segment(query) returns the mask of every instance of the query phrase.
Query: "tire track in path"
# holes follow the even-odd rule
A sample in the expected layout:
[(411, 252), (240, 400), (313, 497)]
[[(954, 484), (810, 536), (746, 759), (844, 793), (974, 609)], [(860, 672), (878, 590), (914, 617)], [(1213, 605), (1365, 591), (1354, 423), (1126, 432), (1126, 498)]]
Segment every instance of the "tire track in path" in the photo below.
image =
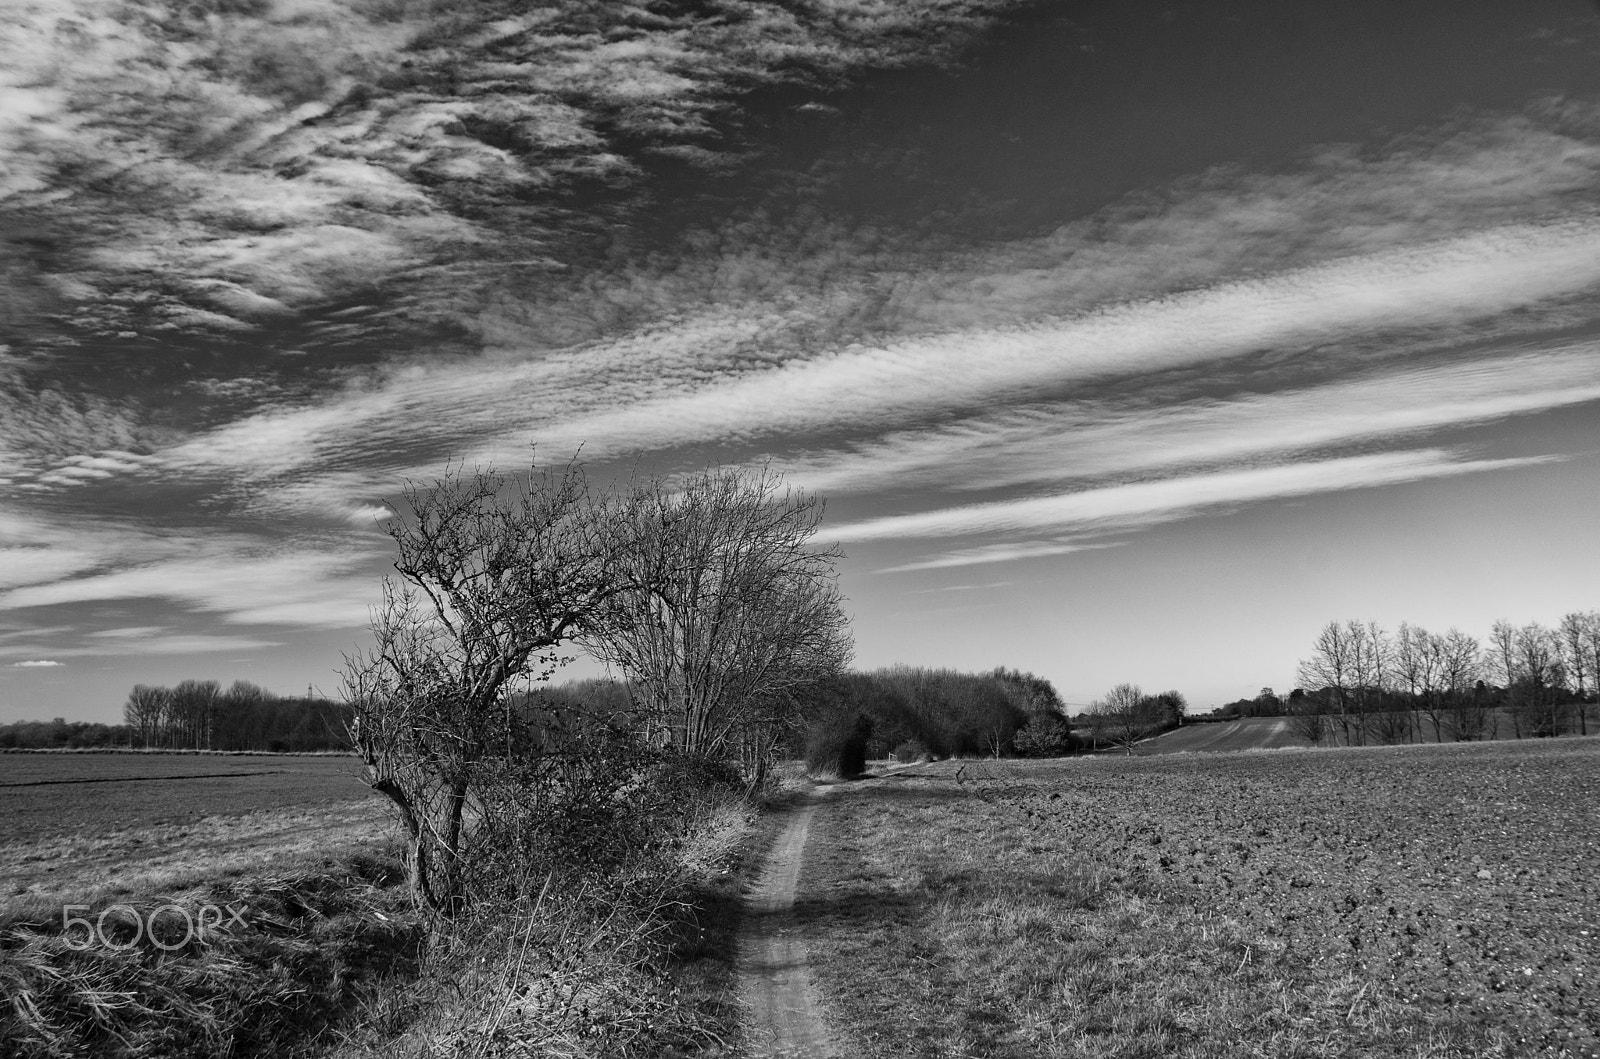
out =
[(843, 1054), (831, 1037), (807, 960), (807, 946), (793, 915), (802, 855), (821, 795), (815, 793), (791, 812), (745, 902), (745, 924), (740, 943), (740, 994), (748, 1012), (749, 1055), (757, 1059), (843, 1059)]

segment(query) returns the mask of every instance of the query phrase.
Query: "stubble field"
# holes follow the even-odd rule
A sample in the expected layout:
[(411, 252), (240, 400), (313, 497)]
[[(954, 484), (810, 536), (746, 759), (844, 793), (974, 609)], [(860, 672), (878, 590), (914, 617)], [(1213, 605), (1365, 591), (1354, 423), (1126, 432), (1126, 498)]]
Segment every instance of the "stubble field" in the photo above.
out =
[(854, 1053), (883, 1056), (1600, 1056), (1600, 739), (1538, 742), (1017, 762), (944, 763), (836, 794), (824, 804), (806, 867), (800, 928), (811, 936), (818, 977)]

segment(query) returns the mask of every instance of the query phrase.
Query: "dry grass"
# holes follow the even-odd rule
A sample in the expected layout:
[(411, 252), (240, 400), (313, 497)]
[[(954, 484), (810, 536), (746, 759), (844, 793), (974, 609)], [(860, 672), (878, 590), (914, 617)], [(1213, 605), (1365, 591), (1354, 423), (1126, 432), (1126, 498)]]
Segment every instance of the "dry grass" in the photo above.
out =
[(156, 825), (9, 842), (0, 847), (0, 927), (17, 919), (36, 920), (39, 910), (53, 908), (58, 916), (60, 904), (174, 892), (216, 879), (256, 874), (318, 859), (331, 850), (356, 851), (382, 842), (389, 825), (383, 803), (365, 799), (321, 808), (268, 810), (239, 815), (211, 816)]
[[(1586, 978), (1597, 972), (1592, 889), (1593, 800), (1570, 808), (1591, 822), (1586, 832), (1558, 807), (1594, 784), (1600, 743), (1545, 745), (1232, 755), (1011, 763), (947, 762), (834, 796), (814, 827), (797, 910), (825, 993), (852, 1053), (868, 1056), (1260, 1057), (1443, 1057), (1593, 1054), (1597, 1023)], [(1496, 879), (1477, 879), (1470, 859), (1485, 823), (1492, 823)], [(1445, 849), (1466, 849), (1460, 871)], [(1485, 769), (1507, 781), (1491, 788)]]
[(739, 887), (761, 848), (760, 820), (749, 803), (731, 796), (703, 803), (675, 861), (662, 871), (608, 879), (528, 878), (518, 899), (478, 908), (472, 917), (435, 936), (420, 972), (413, 980), (375, 992), (349, 1020), (341, 1042), (324, 1059), (508, 1059), (512, 1057), (711, 1057), (735, 1054), (741, 1016), (733, 1000)]
[[(168, 952), (135, 938), (121, 915), (105, 921), (111, 945), (95, 940), (80, 948), (60, 932), (59, 915), (29, 927), (14, 920), (0, 941), (0, 980), (7, 1003), (0, 1007), (0, 1053), (22, 1059), (75, 1056), (132, 1057), (296, 1056), (313, 1054), (371, 983), (407, 972), (419, 955), (423, 933), (402, 891), (399, 864), (391, 852), (335, 858), (246, 878), (216, 879), (192, 888), (125, 902), (145, 913), (158, 904), (178, 905), (197, 919), (207, 905), (240, 909), (242, 922), (191, 934), (175, 916), (166, 920)], [(87, 914), (92, 920), (107, 902), (97, 900)]]

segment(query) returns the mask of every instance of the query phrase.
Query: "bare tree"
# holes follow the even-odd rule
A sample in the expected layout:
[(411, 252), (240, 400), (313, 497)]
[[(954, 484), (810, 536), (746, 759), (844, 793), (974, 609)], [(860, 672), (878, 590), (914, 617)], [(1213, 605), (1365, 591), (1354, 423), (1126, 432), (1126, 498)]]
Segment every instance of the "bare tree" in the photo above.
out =
[(1514, 641), (1516, 664), (1515, 678), (1511, 685), (1513, 710), (1522, 715), (1524, 727), (1534, 736), (1551, 736), (1559, 733), (1563, 726), (1561, 694), (1565, 681), (1560, 640), (1556, 634), (1541, 624), (1534, 622), (1517, 629)]
[(1364, 672), (1360, 645), (1353, 633), (1362, 627), (1354, 621), (1342, 625), (1332, 621), (1323, 627), (1314, 643), (1312, 656), (1298, 663), (1298, 680), (1307, 692), (1323, 692), (1327, 706), (1327, 716), (1342, 732), (1346, 745), (1351, 744), (1360, 727), (1360, 718), (1354, 700), (1355, 689)]
[(1444, 703), (1439, 678), (1439, 669), (1441, 662), (1442, 638), (1429, 633), (1425, 629), (1402, 622), (1394, 639), (1395, 675), (1401, 685), (1410, 693), (1412, 709), (1420, 708), (1428, 717), (1432, 725), (1436, 742), (1442, 741), (1442, 727)]
[(1112, 688), (1104, 698), (1091, 703), (1087, 713), (1097, 740), (1103, 739), (1131, 755), (1134, 745), (1151, 732), (1158, 722), (1159, 701), (1145, 695), (1138, 686), (1124, 683)]
[(1434, 647), (1438, 657), (1438, 680), (1448, 703), (1447, 724), (1455, 741), (1467, 741), (1484, 737), (1488, 728), (1490, 709), (1476, 692), (1484, 671), (1483, 648), (1475, 637), (1453, 627), (1441, 638), (1435, 640)]
[[(1594, 697), (1600, 700), (1600, 611), (1590, 611), (1585, 614), (1584, 629), (1584, 651), (1585, 667), (1590, 676), (1591, 683), (1594, 689)], [(1585, 706), (1580, 706), (1580, 717), (1585, 716), (1587, 712)]]
[(1576, 699), (1575, 706), (1581, 734), (1587, 735), (1587, 705), (1591, 681), (1596, 680), (1589, 649), (1590, 627), (1598, 619), (1595, 613), (1573, 612), (1563, 616), (1557, 630), (1561, 645), (1562, 661), (1569, 685)]
[(140, 745), (147, 748), (151, 746), (153, 740), (159, 736), (163, 720), (167, 712), (171, 691), (165, 687), (137, 684), (130, 692), (124, 707), (124, 720), (136, 734)]
[(1387, 698), (1393, 683), (1393, 650), (1388, 636), (1376, 621), (1347, 623), (1347, 636), (1354, 647), (1356, 704), (1361, 721), (1355, 732), (1363, 740), (1370, 727), (1384, 743), (1398, 742), (1409, 729), (1410, 715), (1397, 715), (1387, 709)]
[(586, 644), (598, 656), (628, 676), (659, 740), (694, 755), (727, 755), (741, 745), (761, 763), (784, 728), (792, 696), (844, 669), (852, 650), (848, 621), (842, 610), (834, 566), (839, 550), (811, 546), (824, 510), (819, 499), (786, 487), (780, 476), (767, 470), (719, 469), (695, 475), (675, 488), (660, 479), (636, 488), (634, 547), (620, 558), (633, 589), (612, 596)]
[(1505, 703), (1512, 720), (1514, 732), (1517, 738), (1522, 738), (1521, 712), (1511, 707), (1511, 694), (1518, 675), (1518, 664), (1516, 644), (1516, 627), (1502, 618), (1493, 624), (1486, 658), (1487, 670), (1505, 692)]
[(221, 702), (222, 690), (218, 681), (187, 679), (176, 685), (168, 698), (169, 736), (174, 745), (192, 749), (212, 749), (216, 722)]
[(222, 694), (219, 706), (219, 719), (215, 739), (218, 747), (224, 749), (245, 749), (262, 742), (262, 710), (272, 697), (265, 689), (246, 680), (238, 679)]
[(1292, 692), (1286, 701), (1286, 710), (1291, 730), (1315, 745), (1320, 745), (1330, 732), (1329, 709), (1329, 694), (1323, 689), (1310, 691), (1300, 688)]
[(459, 858), (469, 796), (487, 758), (508, 752), (512, 742), (511, 692), (520, 681), (545, 679), (559, 663), (556, 648), (579, 631), (606, 599), (630, 586), (616, 561), (628, 540), (629, 512), (592, 500), (581, 472), (571, 464), (559, 471), (535, 471), (525, 479), (449, 466), (434, 483), (406, 485), (405, 510), (386, 527), (396, 544), (399, 581), (385, 580), (382, 602), (372, 616), (373, 648), (345, 659), (344, 695), (352, 710), (351, 739), (372, 787), (394, 802), (410, 840), (410, 878), (416, 898), (433, 909), (455, 908), (462, 900)]

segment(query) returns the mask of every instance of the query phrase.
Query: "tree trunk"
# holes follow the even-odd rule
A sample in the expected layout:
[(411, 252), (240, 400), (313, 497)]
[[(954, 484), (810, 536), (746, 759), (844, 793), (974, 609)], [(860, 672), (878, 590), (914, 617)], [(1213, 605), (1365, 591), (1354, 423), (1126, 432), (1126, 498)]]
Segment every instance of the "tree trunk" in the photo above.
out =
[(402, 823), (410, 840), (410, 852), (408, 868), (408, 881), (415, 901), (432, 911), (439, 911), (440, 902), (431, 885), (426, 839), (420, 820), (405, 793), (395, 781), (389, 778), (382, 778), (369, 782), (373, 789), (386, 795), (397, 807)]

